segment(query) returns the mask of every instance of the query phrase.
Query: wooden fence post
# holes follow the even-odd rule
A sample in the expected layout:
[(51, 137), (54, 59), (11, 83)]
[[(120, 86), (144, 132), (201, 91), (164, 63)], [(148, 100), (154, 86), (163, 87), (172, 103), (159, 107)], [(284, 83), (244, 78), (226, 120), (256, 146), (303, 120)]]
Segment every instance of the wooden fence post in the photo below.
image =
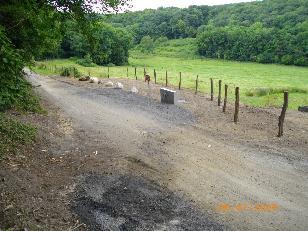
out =
[(154, 75), (155, 85), (157, 82), (156, 70), (154, 68)]
[(129, 71), (127, 66), (127, 79), (129, 76), (129, 72), (128, 74)]
[(222, 82), (223, 81), (219, 80), (219, 86), (218, 99), (218, 106), (221, 106), (221, 86)]
[(199, 93), (198, 92), (198, 80), (199, 76), (197, 75), (196, 81), (195, 94)]
[(285, 117), (286, 111), (288, 107), (288, 91), (285, 91), (284, 94), (284, 103), (282, 109), (281, 115), (279, 117), (279, 121), (278, 125), (279, 129), (278, 133), (278, 137), (282, 137), (283, 135), (283, 128)]
[(166, 70), (166, 80), (165, 78), (166, 83), (165, 84), (167, 88), (168, 85), (168, 72)]
[(146, 74), (146, 69), (144, 67), (144, 77)]
[(110, 78), (110, 70), (108, 66), (108, 78)]
[(228, 85), (225, 84), (225, 94), (224, 99), (223, 112), (226, 112), (227, 100), (228, 89)]
[(234, 122), (237, 123), (238, 121), (239, 105), (239, 99), (240, 101), (239, 96), (239, 87), (236, 87), (235, 92), (235, 109), (234, 118)]
[(211, 83), (211, 101), (213, 101), (213, 96), (214, 92), (213, 87), (213, 79), (212, 78), (210, 79)]
[(135, 78), (137, 81), (137, 68), (135, 66)]
[(182, 78), (181, 72), (180, 73), (179, 87), (179, 90), (181, 90)]

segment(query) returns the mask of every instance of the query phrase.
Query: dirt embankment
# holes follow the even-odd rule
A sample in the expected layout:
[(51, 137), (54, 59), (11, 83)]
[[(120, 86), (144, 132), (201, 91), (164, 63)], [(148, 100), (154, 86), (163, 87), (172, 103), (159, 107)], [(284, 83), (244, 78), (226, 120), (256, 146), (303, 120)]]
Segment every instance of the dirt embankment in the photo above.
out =
[[(122, 82), (126, 91), (110, 89), (101, 86), (69, 79), (57, 78), (44, 78), (33, 75), (31, 81), (42, 85), (39, 91), (51, 112), (48, 116), (34, 116), (33, 120), (40, 126), (40, 139), (37, 145), (28, 151), (29, 157), (11, 157), (1, 163), (1, 203), (2, 211), (0, 224), (17, 223), (32, 230), (67, 230), (72, 229), (133, 230), (304, 230), (308, 227), (307, 220), (308, 209), (307, 202), (307, 150), (308, 118), (304, 113), (288, 112), (286, 120), (285, 134), (283, 138), (276, 138), (278, 111), (271, 109), (260, 109), (241, 106), (240, 123), (236, 125), (232, 122), (232, 105), (228, 105), (228, 110), (226, 114), (204, 95), (195, 95), (190, 91), (184, 90), (179, 93), (186, 103), (179, 106), (162, 105), (158, 102), (159, 96), (158, 90), (160, 86), (149, 85), (131, 80), (111, 80)], [(275, 212), (253, 211), (217, 211), (217, 206), (222, 203), (232, 206), (245, 203), (250, 205), (261, 204), (276, 204), (279, 208)], [(139, 91), (138, 95), (128, 92), (135, 85)]]

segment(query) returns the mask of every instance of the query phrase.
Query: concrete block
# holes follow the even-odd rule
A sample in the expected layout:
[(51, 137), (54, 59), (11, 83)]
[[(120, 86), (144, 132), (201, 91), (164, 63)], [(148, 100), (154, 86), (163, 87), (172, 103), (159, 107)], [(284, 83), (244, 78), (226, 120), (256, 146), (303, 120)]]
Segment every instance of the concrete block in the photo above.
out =
[(162, 88), (160, 89), (161, 99), (161, 103), (170, 104), (175, 104), (176, 102), (176, 91), (171, 90), (166, 88)]

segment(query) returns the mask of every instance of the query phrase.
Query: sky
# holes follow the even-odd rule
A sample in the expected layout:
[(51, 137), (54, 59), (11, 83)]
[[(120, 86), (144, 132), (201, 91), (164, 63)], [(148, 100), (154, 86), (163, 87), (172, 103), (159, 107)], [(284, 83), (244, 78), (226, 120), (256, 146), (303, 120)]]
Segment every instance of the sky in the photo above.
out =
[(166, 7), (174, 6), (175, 7), (180, 7), (182, 8), (187, 7), (191, 5), (218, 5), (231, 3), (248, 2), (253, 0), (151, 0), (153, 1), (145, 0), (132, 0), (131, 3), (133, 7), (132, 7), (131, 11), (135, 11), (142, 10), (147, 8), (156, 9), (161, 6)]

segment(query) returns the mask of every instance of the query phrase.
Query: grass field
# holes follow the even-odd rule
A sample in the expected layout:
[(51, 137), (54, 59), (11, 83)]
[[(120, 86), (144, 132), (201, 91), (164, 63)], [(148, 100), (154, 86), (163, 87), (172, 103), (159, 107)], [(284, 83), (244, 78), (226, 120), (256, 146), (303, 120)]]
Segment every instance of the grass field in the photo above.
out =
[[(155, 67), (158, 83), (165, 84), (166, 69), (168, 72), (168, 80), (171, 85), (178, 86), (179, 76), (179, 72), (182, 72), (182, 87), (194, 89), (197, 75), (199, 75), (199, 91), (209, 93), (210, 89), (210, 78), (213, 78), (215, 83), (215, 96), (218, 92), (218, 80), (222, 80), (224, 84), (229, 84), (229, 99), (234, 99), (234, 89), (236, 86), (240, 87), (241, 103), (254, 106), (263, 107), (280, 107), (283, 102), (283, 90), (289, 90), (289, 108), (296, 109), (302, 105), (308, 105), (308, 68), (270, 64), (263, 64), (207, 59), (203, 59), (195, 55), (195, 46), (187, 44), (188, 40), (173, 40), (156, 48), (154, 54), (142, 54), (136, 51), (131, 52), (129, 60), (129, 66), (114, 67), (110, 67), (110, 77), (120, 77), (127, 78), (127, 67), (128, 69), (128, 78), (134, 78), (134, 67), (137, 67), (137, 75), (139, 79), (143, 79), (143, 67), (153, 77), (153, 71)], [(95, 67), (85, 67), (78, 65), (72, 60), (52, 60), (41, 63), (47, 67), (46, 69), (37, 66), (33, 69), (41, 74), (52, 74), (54, 68), (73, 66), (84, 74), (104, 78), (108, 77), (108, 68), (99, 66)]]

